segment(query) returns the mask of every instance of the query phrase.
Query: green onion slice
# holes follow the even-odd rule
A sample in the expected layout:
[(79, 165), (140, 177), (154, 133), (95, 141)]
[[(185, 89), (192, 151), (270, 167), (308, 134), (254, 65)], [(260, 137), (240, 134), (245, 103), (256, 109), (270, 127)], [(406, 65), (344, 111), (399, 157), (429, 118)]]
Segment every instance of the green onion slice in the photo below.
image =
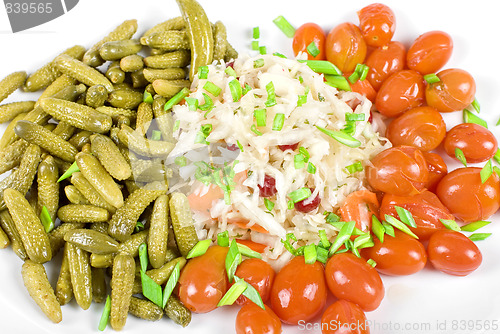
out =
[(222, 247), (229, 247), (229, 235), (228, 231), (224, 231), (217, 234), (217, 244)]
[(251, 49), (255, 51), (258, 51), (259, 49), (259, 41), (257, 40), (255, 40), (251, 42)]
[(262, 136), (263, 135), (262, 132), (260, 132), (257, 128), (255, 124), (252, 124), (250, 128), (251, 131), (258, 136)]
[(322, 127), (316, 126), (316, 128), (325, 134), (345, 145), (354, 148), (361, 146), (361, 142), (350, 135), (345, 133), (346, 132), (338, 131), (333, 131)]
[(210, 81), (207, 81), (203, 87), (206, 91), (210, 93), (214, 96), (216, 97), (219, 96), (220, 92), (221, 92), (222, 88), (221, 88)]
[(142, 222), (138, 221), (137, 223), (136, 221), (135, 231), (138, 232), (144, 230), (144, 224)]
[(305, 147), (301, 146), (299, 149), (299, 153), (304, 156), (304, 161), (307, 162), (308, 162), (310, 157), (310, 153), (308, 151)]
[(257, 27), (254, 27), (252, 31), (253, 31), (252, 37), (253, 35), (253, 39), (259, 39), (260, 37), (260, 29), (257, 25)]
[(378, 218), (374, 215), (372, 215), (372, 226), (371, 226), (373, 234), (382, 242), (384, 241), (384, 237), (385, 233), (386, 232), (384, 227)]
[(463, 152), (460, 148), (455, 148), (455, 156), (466, 168), (467, 166), (467, 162), (465, 156)]
[(273, 21), (276, 25), (286, 36), (290, 38), (294, 37), (295, 32), (295, 28), (282, 16), (281, 15), (276, 18)]
[(491, 237), (492, 233), (475, 233), (469, 236), (469, 238), (470, 240), (475, 241), (481, 241), (487, 239), (490, 235)]
[(329, 212), (325, 211), (324, 215), (326, 216), (325, 219), (326, 222), (330, 224), (332, 224), (340, 221), (340, 217), (332, 212)]
[(411, 227), (412, 227), (416, 228), (417, 226), (414, 220), (412, 215), (407, 209), (397, 206), (395, 206), (396, 212), (397, 212), (399, 217), (402, 222)]
[(151, 140), (157, 141), (161, 140), (161, 131), (157, 130), (153, 130), (151, 136)]
[(500, 178), (500, 168), (497, 166), (493, 166), (493, 170)]
[(394, 217), (386, 214), (385, 217), (385, 221), (390, 224), (396, 228), (409, 235), (416, 239), (419, 239), (417, 235), (414, 234), (407, 225), (402, 222)]
[(265, 103), (266, 106), (269, 107), (273, 106), (277, 104), (276, 100), (275, 89), (274, 85), (272, 81), (270, 81), (266, 86), (266, 90), (268, 95), (267, 100)]
[(307, 66), (311, 68), (314, 72), (329, 75), (341, 76), (343, 74), (342, 73), (339, 68), (332, 63), (328, 61), (322, 60), (300, 60), (299, 62), (307, 63), (306, 64)]
[(144, 92), (143, 98), (143, 102), (150, 104), (152, 104), (154, 100), (152, 94), (146, 90)]
[(461, 229), (459, 225), (457, 224), (455, 220), (441, 219), (439, 219), (442, 224), (448, 229), (456, 231), (460, 231)]
[(486, 128), (488, 128), (487, 122), (473, 113), (466, 109), (464, 109), (463, 112), (463, 119), (464, 123), (472, 123), (480, 125)]
[(54, 229), (54, 223), (46, 206), (43, 206), (41, 210), (40, 217), (40, 219), (44, 228), (45, 232), (48, 233)]
[(480, 113), (480, 105), (477, 99), (475, 98), (471, 104), (471, 105), (477, 113)]
[(98, 329), (100, 331), (104, 331), (106, 328), (109, 321), (110, 314), (111, 310), (111, 298), (109, 294), (106, 299), (106, 300), (102, 314), (99, 322)]
[(366, 262), (372, 266), (372, 267), (376, 267), (377, 264), (375, 260), (374, 262), (374, 260), (370, 258), (370, 260), (369, 258)]
[(308, 198), (312, 195), (312, 193), (310, 189), (306, 187), (305, 187), (298, 189), (287, 194), (290, 199), (294, 204)]
[(139, 256), (141, 268), (141, 270), (145, 272), (147, 270), (148, 264), (148, 258), (147, 247), (146, 243), (142, 243), (139, 247)]
[(481, 182), (484, 184), (489, 178), (492, 174), (493, 173), (493, 169), (492, 165), (491, 160), (488, 160), (488, 161), (485, 165), (481, 170), (480, 172)]
[(490, 221), (475, 221), (463, 226), (462, 226), (461, 230), (464, 231), (469, 232), (473, 232), (491, 223)]
[(234, 102), (236, 102), (240, 100), (243, 95), (243, 93), (241, 85), (238, 80), (234, 79), (233, 80), (229, 82), (229, 86), (233, 101)]
[(436, 74), (432, 73), (431, 73), (423, 76), (424, 80), (429, 84), (431, 84), (436, 83), (440, 81), (440, 79)]
[(174, 163), (179, 166), (182, 167), (186, 166), (187, 164), (187, 160), (185, 156), (179, 156), (175, 158)]
[(260, 58), (254, 61), (254, 68), (259, 68), (263, 67), (265, 63), (264, 59)]
[(57, 181), (58, 182), (60, 182), (70, 177), (74, 172), (78, 172), (80, 171), (78, 166), (76, 162), (76, 160), (63, 174)]
[(228, 75), (231, 76), (235, 77), (236, 79), (237, 75), (233, 67), (229, 66), (227, 66), (224, 72)]
[[(261, 297), (259, 293), (252, 285), (247, 283), (247, 288), (243, 291), (242, 295), (246, 297), (251, 301), (255, 303), (255, 304), (263, 309), (265, 309), (265, 307)], [(235, 275), (235, 280), (236, 282), (240, 281), (244, 281), (244, 280), (236, 276)]]
[(304, 253), (305, 263), (308, 264), (313, 264), (316, 262), (317, 258), (317, 254), (316, 245), (314, 244), (310, 244), (304, 247)]
[(305, 167), (305, 158), (302, 154), (298, 154), (294, 156), (294, 165), (295, 169), (301, 169)]
[(217, 307), (219, 307), (227, 305), (232, 305), (247, 288), (250, 285), (243, 280), (239, 280), (229, 288), (229, 289), (226, 293), (221, 299), (217, 305)]
[(362, 81), (365, 80), (367, 77), (368, 73), (370, 69), (369, 66), (365, 65), (366, 64), (362, 64), (361, 63), (362, 67), (360, 71), (358, 71), (360, 78), (358, 79)]
[(307, 172), (311, 174), (315, 174), (317, 169), (316, 170), (316, 166), (313, 163), (309, 162), (307, 168)]
[(495, 161), (499, 164), (500, 164), (500, 148), (498, 149), (497, 150), (493, 158), (494, 158)]
[(313, 41), (308, 45), (306, 49), (309, 54), (313, 57), (317, 57), (315, 56), (319, 55), (320, 51), (317, 46), (315, 42)]
[(239, 251), (241, 255), (249, 258), (256, 258), (261, 259), (262, 257), (262, 255), (260, 253), (253, 250), (247, 246), (239, 243), (237, 243), (237, 246)]
[(322, 262), (320, 263), (326, 264), (326, 263), (328, 259), (329, 254), (329, 250), (322, 247), (317, 247), (317, 261)]
[(273, 55), (278, 57), (286, 59), (287, 57), (284, 55), (278, 52), (274, 52)]
[(200, 256), (206, 253), (206, 252), (210, 246), (212, 241), (211, 239), (208, 239), (204, 240), (198, 241), (188, 253), (185, 259), (189, 259)]
[(225, 265), (228, 278), (230, 284), (233, 280), (234, 275), (238, 265), (240, 264), (242, 260), (242, 256), (239, 250), (238, 245), (235, 239), (233, 239), (230, 244), (229, 250), (226, 257), (225, 261)]
[(169, 100), (165, 103), (164, 108), (165, 111), (167, 111), (171, 109), (171, 108), (179, 103), (186, 97), (190, 94), (190, 92), (188, 88), (185, 87), (175, 95)]
[(254, 111), (254, 115), (258, 127), (262, 127), (266, 126), (267, 112), (267, 110), (265, 109), (257, 109), (255, 110)]
[(244, 153), (244, 149), (243, 146), (239, 141), (238, 139), (236, 142), (238, 147), (242, 153), (243, 151)]
[(180, 274), (180, 262), (177, 262), (173, 270), (168, 279), (163, 292), (162, 307), (164, 309), (174, 289), (178, 282)]
[(200, 66), (198, 69), (198, 75), (199, 79), (207, 79), (208, 77), (209, 70), (208, 66), (204, 65), (206, 66)]
[(345, 116), (345, 120), (346, 122), (353, 121), (364, 121), (365, 119), (365, 114), (357, 113), (346, 113)]
[(364, 248), (363, 246), (368, 243), (373, 243), (373, 240), (370, 234), (369, 233), (365, 233), (365, 234), (359, 236), (354, 239), (353, 246), (356, 248)]
[(324, 249), (329, 249), (329, 248), (331, 245), (330, 241), (329, 241), (325, 230), (320, 230), (319, 233), (320, 239), (320, 243), (321, 247), (326, 248)]
[(203, 93), (202, 94), (204, 98), (205, 103), (201, 105), (200, 104), (198, 108), (203, 111), (208, 111), (212, 110), (212, 109), (214, 105), (213, 101), (207, 94)]
[(349, 82), (352, 82), (350, 83), (355, 84), (360, 78), (359, 74), (357, 73), (359, 72), (353, 72), (348, 78)]
[(355, 225), (355, 221), (350, 221), (352, 222), (347, 222), (343, 225), (331, 246), (329, 251), (329, 255), (333, 255), (351, 236), (353, 232)]
[(272, 211), (275, 205), (276, 204), (267, 198), (264, 198), (264, 204), (266, 208), (268, 211)]
[(263, 55), (267, 54), (267, 50), (266, 46), (259, 46), (259, 52), (262, 56)]
[(325, 75), (326, 82), (325, 83), (337, 89), (345, 91), (351, 91), (351, 89), (349, 83), (347, 79), (341, 75)]
[(140, 272), (142, 285), (143, 295), (158, 306), (162, 308), (163, 302), (162, 289), (160, 285), (158, 284), (153, 280), (142, 270)]
[(385, 233), (390, 236), (395, 237), (394, 227), (388, 223), (384, 221), (382, 224), (385, 230)]
[(199, 103), (198, 99), (197, 99), (193, 97), (186, 97), (185, 100), (188, 106), (188, 109), (191, 111), (196, 111), (198, 109), (198, 105)]

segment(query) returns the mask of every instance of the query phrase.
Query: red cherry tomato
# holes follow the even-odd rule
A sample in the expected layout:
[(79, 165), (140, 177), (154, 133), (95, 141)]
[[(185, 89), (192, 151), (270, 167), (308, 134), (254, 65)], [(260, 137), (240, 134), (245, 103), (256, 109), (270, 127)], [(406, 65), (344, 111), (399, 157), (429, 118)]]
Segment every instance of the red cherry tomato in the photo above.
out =
[(248, 303), (241, 308), (238, 313), (236, 319), (236, 334), (279, 334), (282, 332), (280, 319), (276, 315), (271, 308), (265, 305), (265, 310), (253, 303)]
[(380, 305), (385, 293), (384, 287), (381, 278), (375, 269), (363, 259), (356, 256), (350, 253), (341, 253), (335, 255), (328, 260), (325, 271), (328, 287), (335, 297), (349, 301), (357, 304), (365, 311), (373, 311)]
[(388, 149), (375, 156), (371, 161), (374, 166), (368, 166), (366, 170), (367, 181), (375, 190), (397, 195), (402, 196), (414, 195), (420, 193), (424, 188), (424, 186), (428, 179), (428, 173), (427, 164), (421, 151), (415, 148), (408, 146), (401, 146)]
[(450, 211), (457, 218), (465, 222), (470, 222), (480, 220), (484, 220), (488, 218), (497, 211), (500, 205), (500, 181), (498, 176), (494, 171), (484, 183), (482, 183), (480, 174), (481, 168), (476, 167), (458, 168), (444, 176), (437, 186), (436, 193), (440, 200)]
[(386, 136), (394, 146), (406, 145), (415, 147), (423, 151), (429, 151), (434, 149), (439, 146), (446, 134), (446, 125), (440, 113), (432, 107), (424, 106), (411, 109), (391, 121), (387, 129)]
[[(236, 276), (243, 279), (254, 287), (259, 293), (264, 303), (269, 299), (270, 291), (274, 280), (275, 274), (274, 269), (266, 262), (260, 259), (254, 258), (243, 260), (238, 267), (235, 273)], [(241, 295), (236, 302), (239, 305), (243, 305), (250, 302), (245, 296)]]
[(398, 216), (395, 206), (401, 207), (409, 211), (412, 215), (418, 228), (410, 228), (420, 239), (425, 240), (429, 238), (436, 230), (445, 228), (439, 219), (454, 220), (453, 216), (434, 193), (426, 190), (421, 193), (413, 196), (398, 196), (387, 194), (383, 196), (380, 212), (381, 218), (385, 217), (385, 215), (390, 215), (397, 218)]
[(396, 26), (396, 20), (393, 11), (386, 5), (378, 3), (374, 3), (363, 8), (357, 13), (360, 21), (360, 29), (367, 45), (375, 47), (379, 47), (385, 45), (390, 42), (394, 34)]
[(367, 50), (366, 44), (358, 27), (351, 23), (347, 22), (338, 25), (329, 32), (326, 41), (326, 59), (334, 64), (343, 72), (353, 72), (357, 64), (363, 63)]
[(435, 73), (447, 63), (451, 56), (453, 49), (453, 42), (450, 35), (441, 31), (431, 31), (423, 34), (418, 37), (411, 46), (408, 51), (407, 58), (407, 67), (423, 74)]
[[(293, 38), (292, 46), (295, 55), (297, 56), (299, 52), (305, 52), (308, 56), (309, 60), (326, 60), (325, 47), (325, 34), (322, 28), (318, 25), (314, 23), (305, 23), (297, 29)], [(307, 47), (314, 42), (319, 52), (319, 54), (315, 56), (311, 55), (307, 50)]]
[(301, 320), (306, 321), (310, 320), (317, 316), (323, 309), (326, 302), (327, 290), (325, 280), (323, 264), (317, 262), (310, 264), (306, 264), (303, 256), (298, 256), (294, 258), (279, 271), (276, 276), (271, 291), (271, 306), (274, 311), (283, 322), (296, 325)]
[(428, 246), (428, 252), (429, 260), (436, 269), (448, 274), (458, 276), (465, 276), (476, 270), (480, 265), (482, 261), (482, 254), (474, 242), (461, 233), (450, 230), (444, 230), (434, 233), (430, 238)]
[[(355, 92), (360, 94), (364, 96), (368, 99), (373, 103), (375, 102), (376, 97), (377, 93), (369, 81), (365, 79), (366, 80), (358, 80), (354, 83), (353, 83), (349, 81), (349, 84), (352, 92)], [(343, 75), (347, 78), (353, 73), (347, 73)]]
[(384, 81), (377, 94), (375, 105), (377, 110), (385, 116), (390, 117), (396, 117), (408, 110), (423, 105), (425, 96), (425, 87), (422, 75), (415, 71), (411, 70), (402, 70), (391, 75)]
[(476, 163), (488, 161), (490, 159), (494, 156), (498, 148), (498, 144), (494, 135), (486, 128), (477, 124), (471, 123), (462, 123), (449, 130), (444, 141), (444, 147), (446, 152), (450, 157), (455, 158), (455, 149), (458, 148), (463, 152), (467, 162), (472, 163)]
[(370, 231), (371, 227), (372, 215), (379, 216), (379, 205), (377, 197), (375, 193), (365, 190), (360, 190), (352, 193), (347, 196), (344, 203), (339, 210), (342, 221), (348, 222), (351, 221), (355, 221), (357, 228), (365, 232)]
[(393, 41), (385, 45), (374, 50), (373, 50), (367, 58), (366, 65), (370, 68), (367, 77), (368, 80), (372, 85), (375, 90), (379, 90), (384, 80), (388, 78), (392, 74), (404, 69), (406, 60), (406, 50), (403, 44), (397, 41)]
[(395, 230), (395, 237), (386, 234), (382, 243), (377, 237), (373, 238), (375, 246), (362, 249), (360, 254), (366, 259), (373, 259), (377, 264), (375, 268), (378, 272), (387, 275), (411, 275), (423, 269), (427, 261), (427, 256), (425, 248), (422, 243), (410, 236), (402, 232)]
[(475, 96), (476, 88), (475, 82), (472, 76), (464, 70), (452, 68), (453, 69), (447, 69), (437, 73), (437, 77), (439, 77), (440, 81), (427, 85), (425, 92), (425, 97), (428, 105), (437, 109), (441, 112), (450, 112), (464, 109), (473, 102)]
[(439, 154), (427, 152), (423, 152), (424, 157), (427, 163), (427, 166), (429, 171), (429, 175), (428, 180), (424, 187), (433, 192), (434, 192), (439, 182), (448, 172), (447, 166), (443, 159)]
[(216, 308), (218, 303), (226, 292), (228, 284), (227, 276), (225, 270), (225, 259), (228, 251), (228, 247), (213, 246), (208, 249), (206, 253), (198, 257), (190, 259), (182, 271), (179, 280), (179, 297), (182, 303), (190, 310), (197, 313), (205, 313), (211, 311)]
[(366, 317), (362, 309), (357, 305), (351, 302), (341, 299), (329, 306), (325, 311), (321, 319), (321, 324), (322, 334), (368, 334), (370, 333)]

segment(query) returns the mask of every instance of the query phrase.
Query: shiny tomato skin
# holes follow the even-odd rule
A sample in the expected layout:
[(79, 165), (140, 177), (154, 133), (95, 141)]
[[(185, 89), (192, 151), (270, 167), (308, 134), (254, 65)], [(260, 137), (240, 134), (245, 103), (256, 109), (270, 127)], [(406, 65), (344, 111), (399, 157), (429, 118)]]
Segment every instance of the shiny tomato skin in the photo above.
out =
[(330, 290), (336, 298), (349, 301), (357, 304), (365, 311), (373, 311), (379, 306), (385, 294), (383, 283), (377, 271), (363, 259), (356, 256), (351, 253), (340, 253), (333, 256), (328, 260), (325, 270), (326, 281)]
[[(317, 24), (313, 23), (305, 23), (297, 29), (293, 38), (292, 46), (295, 56), (297, 56), (299, 52), (303, 52), (307, 54), (309, 60), (326, 60), (325, 47), (325, 41), (326, 37), (324, 32), (322, 28)], [(313, 42), (314, 42), (319, 51), (319, 54), (315, 56), (311, 55), (307, 50), (307, 47)]]
[(264, 304), (265, 310), (253, 303), (246, 303), (239, 311), (236, 318), (236, 334), (278, 334), (282, 332), (281, 321), (269, 306), (265, 305)]
[(384, 81), (377, 94), (375, 105), (378, 111), (385, 116), (390, 117), (396, 117), (408, 110), (423, 105), (425, 98), (425, 88), (423, 76), (414, 70), (402, 70), (392, 74)]
[(386, 136), (394, 146), (406, 145), (415, 147), (423, 151), (429, 151), (437, 148), (445, 137), (446, 133), (446, 125), (440, 113), (434, 108), (426, 106), (411, 109), (391, 121), (387, 129)]
[(427, 166), (429, 171), (429, 175), (428, 180), (424, 187), (433, 192), (434, 192), (440, 180), (448, 173), (448, 169), (446, 164), (443, 159), (439, 154), (430, 152), (423, 152), (424, 157), (427, 163)]
[(344, 203), (339, 210), (341, 220), (346, 222), (351, 221), (355, 221), (356, 223), (355, 227), (365, 232), (369, 232), (371, 228), (372, 215), (379, 216), (379, 202), (376, 194), (367, 190), (360, 190), (352, 193), (347, 196)]
[[(235, 273), (236, 276), (243, 279), (254, 287), (259, 293), (264, 303), (266, 303), (269, 298), (270, 292), (275, 276), (275, 271), (268, 263), (260, 259), (255, 258), (251, 258), (243, 261), (238, 267)], [(236, 302), (239, 305), (243, 305), (250, 302), (245, 296), (241, 295)]]
[(457, 125), (447, 132), (444, 142), (444, 147), (447, 154), (451, 157), (456, 159), (455, 150), (457, 148), (461, 149), (464, 154), (466, 161), (470, 163), (476, 163), (488, 161), (490, 159), (494, 156), (498, 148), (498, 144), (494, 135), (486, 128), (480, 125), (472, 123), (463, 123)]
[[(349, 81), (349, 84), (352, 92), (355, 92), (360, 94), (364, 96), (368, 99), (373, 103), (375, 102), (376, 97), (377, 93), (369, 81), (365, 79), (366, 80), (358, 80), (354, 83), (353, 83)], [(353, 73), (347, 73), (343, 75), (347, 78)]]
[(475, 167), (466, 167), (457, 169), (447, 174), (439, 183), (436, 190), (437, 195), (441, 201), (455, 217), (465, 222), (470, 222), (480, 220), (485, 220), (495, 213), (500, 206), (500, 181), (498, 176), (495, 172), (482, 184), (480, 174), (481, 168)]
[(451, 68), (438, 72), (437, 77), (441, 80), (432, 84), (428, 84), (425, 90), (425, 98), (428, 105), (437, 109), (441, 112), (451, 112), (464, 109), (472, 103), (475, 97), (476, 89), (476, 85), (472, 76), (467, 72), (461, 69)]
[(366, 44), (373, 47), (378, 47), (383, 46), (390, 42), (394, 34), (396, 26), (396, 19), (393, 11), (386, 5), (379, 3), (373, 3), (363, 8), (357, 13), (360, 22), (359, 26)]
[(482, 261), (482, 254), (474, 242), (461, 233), (450, 230), (442, 230), (432, 234), (427, 248), (429, 260), (436, 269), (448, 274), (458, 276), (465, 276), (476, 270), (480, 265)]
[(407, 146), (400, 146), (387, 149), (374, 157), (371, 161), (373, 165), (366, 168), (366, 176), (368, 182), (375, 190), (401, 196), (406, 196), (418, 194), (424, 189), (425, 184), (428, 180), (428, 170), (426, 161), (421, 151), (413, 147)]
[(419, 72), (423, 75), (436, 72), (442, 68), (447, 63), (451, 56), (453, 49), (453, 42), (450, 35), (441, 31), (429, 31), (419, 36), (413, 43), (408, 50), (407, 57), (407, 64), (408, 68)]
[(426, 240), (435, 232), (440, 229), (445, 229), (444, 225), (440, 221), (440, 219), (454, 220), (453, 216), (435, 194), (427, 190), (426, 190), (421, 193), (413, 196), (398, 196), (389, 194), (385, 194), (382, 200), (380, 212), (381, 218), (385, 217), (386, 214), (398, 218), (398, 215), (395, 206), (401, 207), (409, 211), (412, 215), (418, 228), (409, 228), (422, 240)]
[(366, 317), (362, 309), (354, 303), (341, 299), (330, 305), (325, 311), (321, 319), (321, 324), (322, 334), (369, 334), (370, 332)]
[(307, 322), (317, 316), (323, 309), (326, 302), (327, 292), (323, 265), (319, 261), (312, 264), (306, 264), (303, 256), (296, 256), (277, 273), (272, 287), (270, 299), (271, 307), (277, 315), (284, 323), (296, 325), (302, 320)]
[(326, 48), (326, 59), (334, 64), (343, 72), (353, 72), (357, 64), (363, 63), (367, 52), (367, 47), (360, 30), (356, 25), (348, 22), (338, 25), (329, 32), (327, 36), (325, 48)]
[(427, 261), (427, 256), (425, 248), (421, 242), (414, 238), (400, 231), (396, 230), (395, 237), (385, 234), (382, 242), (376, 237), (373, 238), (375, 246), (361, 249), (361, 255), (367, 260), (371, 258), (377, 263), (375, 269), (380, 273), (393, 276), (408, 275), (414, 274), (424, 268)]
[(183, 269), (179, 278), (179, 297), (181, 301), (187, 308), (196, 313), (205, 313), (211, 311), (216, 308), (219, 301), (227, 291), (228, 283), (227, 276), (225, 270), (225, 259), (228, 251), (228, 247), (212, 246), (202, 255), (189, 260)]
[(366, 64), (369, 68), (367, 79), (375, 90), (378, 91), (385, 80), (392, 74), (404, 69), (406, 61), (406, 49), (402, 43), (396, 41), (392, 41), (386, 45), (374, 49), (367, 57)]

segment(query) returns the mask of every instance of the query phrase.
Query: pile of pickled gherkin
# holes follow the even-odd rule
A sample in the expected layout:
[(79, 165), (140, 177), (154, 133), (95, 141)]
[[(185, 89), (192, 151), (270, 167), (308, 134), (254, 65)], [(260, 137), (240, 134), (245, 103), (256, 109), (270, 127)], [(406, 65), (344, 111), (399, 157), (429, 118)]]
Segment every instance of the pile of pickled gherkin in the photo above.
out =
[[(139, 37), (134, 37), (138, 28), (136, 20), (127, 20), (89, 49), (77, 45), (67, 49), (50, 62), (28, 76), (26, 72), (15, 72), (0, 81), (0, 103), (20, 87), (29, 92), (42, 91), (39, 100), (15, 102), (0, 105), (0, 123), (11, 121), (0, 140), (0, 174), (11, 172), (0, 181), (0, 248), (11, 247), (22, 261), (23, 280), (30, 295), (49, 319), (56, 323), (62, 320), (61, 306), (74, 299), (82, 309), (88, 309), (92, 302), (101, 303), (107, 301), (110, 323), (114, 329), (119, 330), (124, 327), (128, 313), (147, 320), (159, 320), (165, 314), (179, 325), (186, 326), (191, 320), (190, 312), (173, 293), (160, 305), (151, 301), (143, 287), (141, 276), (145, 275), (159, 286), (164, 285), (175, 270), (180, 270), (186, 263), (186, 255), (198, 241), (188, 201), (185, 195), (179, 192), (169, 193), (168, 181), (172, 171), (165, 164), (165, 159), (174, 147), (171, 108), (180, 92), (190, 87), (190, 81), (198, 67), (220, 60), (229, 61), (237, 57), (237, 53), (227, 41), (225, 26), (220, 22), (211, 25), (202, 7), (194, 0), (177, 0), (182, 16), (158, 24)], [(51, 260), (62, 251), (62, 261), (56, 286), (52, 287), (42, 264)]]

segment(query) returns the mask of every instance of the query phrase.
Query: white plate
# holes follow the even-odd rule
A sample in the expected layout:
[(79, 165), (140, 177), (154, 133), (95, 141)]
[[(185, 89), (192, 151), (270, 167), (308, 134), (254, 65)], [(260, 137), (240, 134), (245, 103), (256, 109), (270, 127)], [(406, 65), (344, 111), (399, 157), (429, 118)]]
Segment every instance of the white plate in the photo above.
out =
[[(439, 273), (428, 267), (419, 273), (409, 277), (383, 277), (387, 295), (378, 309), (366, 315), (372, 323), (371, 333), (380, 334), (419, 333), (500, 333), (500, 267), (497, 262), (500, 257), (500, 216), (496, 215), (492, 224), (485, 228), (483, 232), (494, 232), (489, 239), (477, 243), (483, 253), (483, 264), (477, 271), (464, 279)], [(443, 30), (452, 35), (454, 42), (454, 53), (447, 67), (459, 67), (467, 70), (475, 77), (477, 85), (477, 97), (482, 106), (481, 116), (488, 120), (491, 128), (498, 136), (499, 132), (494, 126), (500, 114), (498, 57), (500, 53), (497, 24), (498, 15), (492, 1), (472, 1), (433, 0), (407, 1), (388, 0), (384, 2), (393, 9), (397, 17), (396, 39), (409, 46), (414, 38), (428, 30)], [(75, 44), (90, 46), (125, 19), (137, 18), (139, 22), (139, 32), (143, 32), (155, 24), (180, 14), (174, 0), (132, 0), (84, 0), (63, 16), (45, 24), (20, 33), (12, 34), (4, 10), (0, 7), (0, 78), (16, 70), (33, 71), (50, 60), (61, 50)], [(269, 52), (277, 51), (291, 56), (291, 40), (286, 38), (271, 21), (281, 14), (297, 27), (304, 22), (318, 22), (327, 31), (337, 24), (346, 21), (357, 23), (356, 12), (370, 1), (272, 1), (200, 0), (212, 22), (221, 20), (226, 24), (230, 41), (241, 53), (249, 50), (252, 26), (260, 26), (261, 44), (267, 46)], [(0, 325), (2, 333), (80, 333), (95, 332), (103, 305), (93, 304), (89, 310), (83, 311), (73, 302), (63, 308), (63, 322), (57, 325), (52, 324), (39, 310), (23, 286), (20, 273), (22, 263), (10, 249), (0, 251)], [(233, 333), (237, 307), (227, 307), (205, 315), (193, 315), (192, 323), (184, 330), (167, 320), (152, 323), (129, 317), (124, 333), (144, 332), (153, 333), (179, 332), (188, 333)], [(304, 328), (284, 326), (283, 333), (321, 332)], [(49, 277), (53, 283), (57, 280), (58, 268), (47, 264)], [(16, 92), (6, 102), (32, 98), (28, 94)], [(446, 116), (449, 126), (460, 121), (460, 112)]]

